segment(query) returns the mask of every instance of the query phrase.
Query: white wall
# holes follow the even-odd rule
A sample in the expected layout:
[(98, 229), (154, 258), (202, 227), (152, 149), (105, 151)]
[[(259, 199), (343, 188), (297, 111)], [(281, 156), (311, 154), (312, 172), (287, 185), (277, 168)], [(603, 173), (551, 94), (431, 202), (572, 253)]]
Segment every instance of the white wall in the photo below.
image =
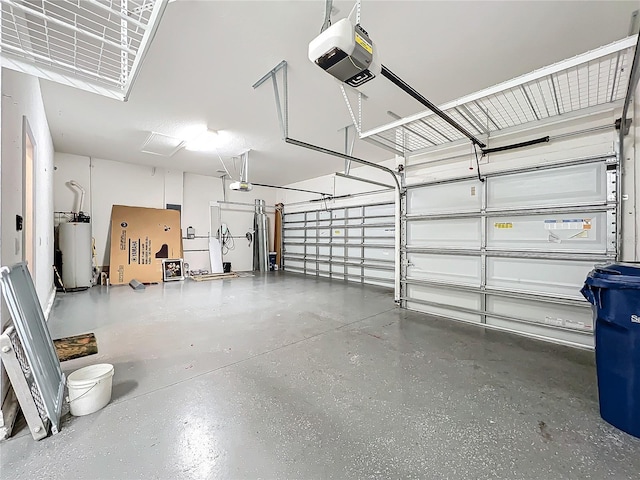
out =
[(183, 172), (178, 170), (164, 170), (164, 202), (165, 206), (168, 204), (173, 204), (182, 205), (183, 197), (183, 189), (184, 185), (183, 178)]
[(219, 178), (207, 176), (185, 173), (183, 179), (183, 206), (182, 223), (183, 237), (186, 236), (187, 227), (192, 226), (195, 230), (196, 239), (183, 239), (184, 259), (193, 270), (199, 269), (210, 270), (208, 247), (208, 240), (210, 224), (209, 201), (222, 199), (222, 185)]
[[(302, 189), (329, 194), (335, 197), (352, 194), (360, 194), (366, 192), (378, 192), (366, 195), (358, 195), (348, 198), (293, 205), (296, 203), (323, 198), (319, 195), (287, 190), (277, 190), (277, 200), (285, 205), (285, 213), (313, 210), (343, 206), (356, 205), (384, 202), (394, 202), (395, 189), (390, 189), (386, 191), (384, 187), (341, 177), (331, 174), (287, 185), (287, 187)], [(351, 176), (367, 179), (393, 186), (394, 182), (392, 176), (388, 173), (378, 169), (353, 163), (350, 170)], [(394, 170), (397, 162), (393, 158), (380, 164)]]
[[(53, 285), (53, 154), (53, 145), (41, 96), (39, 79), (2, 68), (1, 149), (1, 236), (2, 240), (0, 256), (2, 265), (10, 265), (23, 260), (23, 232), (16, 231), (15, 218), (17, 214), (24, 216), (23, 207), (23, 115), (28, 120), (36, 145), (34, 176), (35, 187), (34, 192), (35, 227), (34, 232), (36, 247), (34, 253), (34, 283), (43, 310), (48, 314), (55, 292)], [(0, 398), (4, 399), (8, 386), (4, 370), (0, 379)], [(3, 301), (1, 316), (1, 324), (3, 329), (10, 319)]]
[(164, 176), (162, 170), (151, 167), (101, 159), (91, 159), (91, 184), (92, 198), (91, 205), (92, 229), (95, 240), (98, 265), (107, 265), (110, 246), (109, 237), (112, 205), (127, 205), (154, 208), (165, 208), (164, 199)]
[(109, 160), (97, 159), (83, 156), (55, 153), (54, 191), (55, 212), (70, 212), (78, 207), (79, 196), (68, 184), (70, 180), (75, 180), (85, 188), (86, 192), (83, 210), (91, 216), (92, 230), (96, 248), (97, 266), (108, 265), (109, 245), (109, 234), (112, 205), (128, 205), (155, 208), (165, 208), (164, 199), (165, 180), (163, 171), (152, 167), (131, 164)]
[(33, 77), (3, 69), (2, 92), (2, 233), (3, 242), (2, 263), (7, 266), (23, 259), (22, 233), (15, 230), (15, 214), (25, 215), (22, 209), (23, 200), (22, 117), (26, 115), (36, 144), (36, 164), (34, 169), (35, 185), (35, 269), (34, 283), (42, 306), (46, 309), (53, 292), (53, 187), (53, 145), (41, 97), (39, 80)]
[[(184, 257), (191, 268), (210, 270), (208, 247), (208, 236), (210, 228), (210, 202), (224, 200), (221, 178), (186, 173), (176, 170), (166, 170), (114, 161), (75, 155), (57, 153), (55, 159), (55, 212), (68, 212), (77, 207), (80, 198), (68, 184), (73, 178), (86, 189), (84, 210), (91, 215), (93, 236), (95, 240), (98, 266), (108, 265), (109, 247), (108, 239), (111, 209), (114, 204), (159, 208), (165, 208), (167, 203), (182, 205), (182, 221), (183, 237), (186, 237), (186, 227), (193, 226), (196, 230), (197, 239), (183, 239)], [(224, 261), (231, 261), (234, 271), (252, 270), (252, 250), (244, 236), (247, 231), (252, 230), (253, 207), (223, 206), (222, 219), (229, 227), (233, 235), (242, 237), (235, 240), (235, 248), (224, 255)], [(233, 192), (227, 188), (227, 201), (253, 203), (256, 198), (263, 199), (272, 207), (276, 200), (276, 190), (258, 187), (251, 192)]]
[[(184, 256), (191, 269), (209, 269), (208, 238), (211, 223), (209, 203), (224, 200), (221, 178), (185, 173), (184, 178), (184, 199), (182, 225), (184, 236), (189, 225), (195, 228), (197, 238), (183, 241), (185, 251)], [(252, 270), (253, 249), (245, 238), (246, 233), (253, 230), (253, 216), (254, 210), (252, 206), (229, 205), (221, 205), (221, 221), (227, 225), (234, 238), (235, 247), (223, 256), (223, 261), (231, 262), (233, 271), (247, 271)], [(256, 187), (250, 192), (239, 192), (229, 190), (227, 181), (226, 200), (230, 202), (247, 203), (253, 205), (255, 199), (264, 199), (267, 206), (273, 207), (276, 202), (276, 190), (263, 187)], [(269, 213), (270, 223), (270, 249), (273, 249), (273, 228), (274, 216)]]
[(90, 214), (91, 208), (91, 179), (89, 157), (60, 153), (56, 152), (54, 159), (54, 208), (56, 212), (74, 212), (79, 208), (80, 198), (80, 193), (78, 189), (69, 185), (69, 181), (74, 180), (82, 186), (85, 190), (85, 195), (84, 204), (82, 208), (85, 213)]

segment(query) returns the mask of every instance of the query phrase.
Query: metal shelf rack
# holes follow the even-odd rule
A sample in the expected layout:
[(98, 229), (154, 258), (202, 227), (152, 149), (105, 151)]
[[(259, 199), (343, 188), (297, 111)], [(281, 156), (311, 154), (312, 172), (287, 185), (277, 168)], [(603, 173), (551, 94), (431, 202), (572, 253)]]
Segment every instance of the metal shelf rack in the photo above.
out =
[[(625, 96), (638, 35), (634, 35), (602, 47), (442, 105), (440, 108), (472, 133), (485, 138), (496, 132), (525, 124), (590, 108), (622, 101)], [(360, 138), (404, 156), (417, 154), (436, 146), (466, 140), (466, 137), (430, 111), (425, 111), (361, 133)]]
[(126, 100), (169, 0), (0, 0), (2, 8), (2, 20), (0, 38), (0, 48), (3, 67), (121, 100)]

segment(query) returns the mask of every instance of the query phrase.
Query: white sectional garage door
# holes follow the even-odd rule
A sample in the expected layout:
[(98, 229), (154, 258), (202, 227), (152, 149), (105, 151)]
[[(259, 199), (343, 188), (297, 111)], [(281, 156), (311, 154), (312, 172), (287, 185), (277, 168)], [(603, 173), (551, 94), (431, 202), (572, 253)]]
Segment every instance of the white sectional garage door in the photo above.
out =
[(407, 308), (469, 322), (484, 323), (493, 327), (576, 345), (593, 346), (592, 310), (580, 293), (585, 277), (595, 264), (615, 259), (617, 250), (616, 194), (618, 171), (614, 157), (600, 157), (548, 167), (539, 167), (491, 175), (484, 181), (466, 179), (409, 187), (406, 200), (404, 264), (403, 269), (403, 304)]
[(284, 270), (310, 275), (344, 279), (364, 283), (393, 287), (394, 273), (394, 203), (383, 203), (292, 213), (285, 213), (283, 227), (284, 249)]

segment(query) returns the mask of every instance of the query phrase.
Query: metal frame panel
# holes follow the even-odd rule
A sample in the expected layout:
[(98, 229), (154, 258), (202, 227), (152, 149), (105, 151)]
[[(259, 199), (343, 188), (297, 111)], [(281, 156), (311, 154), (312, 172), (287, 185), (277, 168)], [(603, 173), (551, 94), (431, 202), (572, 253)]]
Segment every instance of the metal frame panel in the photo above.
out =
[(59, 432), (65, 382), (65, 375), (62, 371), (33, 283), (25, 262), (17, 264), (10, 268), (4, 267), (0, 268), (0, 285), (15, 327), (21, 342), (33, 381), (39, 393), (44, 411), (51, 422), (51, 429), (54, 434)]
[(46, 437), (51, 423), (44, 408), (42, 399), (39, 390), (34, 383), (24, 350), (13, 326), (9, 326), (0, 337), (0, 356), (24, 416), (35, 441)]

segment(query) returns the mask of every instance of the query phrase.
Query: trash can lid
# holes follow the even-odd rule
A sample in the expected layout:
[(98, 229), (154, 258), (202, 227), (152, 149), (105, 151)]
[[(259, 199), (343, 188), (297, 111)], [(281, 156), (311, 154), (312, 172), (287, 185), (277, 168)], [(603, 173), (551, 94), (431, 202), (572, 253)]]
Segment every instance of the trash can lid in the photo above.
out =
[(640, 289), (640, 265), (634, 265), (627, 263), (613, 263), (608, 265), (596, 266), (588, 275), (585, 284), (603, 288), (614, 288), (619, 289), (623, 288), (636, 289)]

